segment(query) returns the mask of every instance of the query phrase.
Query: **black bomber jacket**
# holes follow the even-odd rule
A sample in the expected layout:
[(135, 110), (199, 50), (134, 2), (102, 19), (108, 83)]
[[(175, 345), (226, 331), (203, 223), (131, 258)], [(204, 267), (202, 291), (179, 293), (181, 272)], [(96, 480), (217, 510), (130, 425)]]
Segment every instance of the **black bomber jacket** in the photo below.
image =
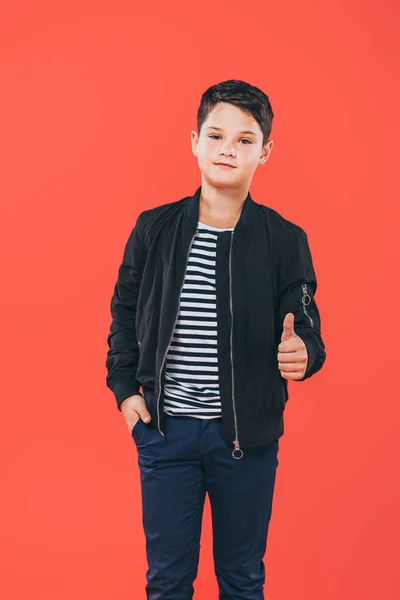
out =
[[(232, 445), (234, 458), (241, 458), (244, 448), (270, 442), (282, 436), (284, 430), (283, 415), (288, 397), (288, 380), (280, 376), (277, 355), (286, 313), (293, 312), (295, 333), (303, 339), (308, 353), (308, 363), (304, 378), (292, 381), (303, 381), (320, 370), (326, 358), (325, 346), (321, 337), (320, 315), (315, 300), (317, 282), (306, 233), (302, 228), (286, 219), (273, 209), (255, 202), (248, 191), (240, 216), (233, 231), (218, 232), (216, 258), (217, 351), (223, 430), (226, 441)], [(118, 409), (125, 398), (139, 393), (143, 396), (152, 419), (148, 426), (157, 428), (163, 437), (163, 391), (166, 356), (179, 310), (180, 292), (183, 284), (188, 256), (198, 223), (200, 186), (193, 195), (143, 211), (139, 215), (127, 241), (111, 301), (112, 320), (107, 341), (106, 384), (114, 393)]]

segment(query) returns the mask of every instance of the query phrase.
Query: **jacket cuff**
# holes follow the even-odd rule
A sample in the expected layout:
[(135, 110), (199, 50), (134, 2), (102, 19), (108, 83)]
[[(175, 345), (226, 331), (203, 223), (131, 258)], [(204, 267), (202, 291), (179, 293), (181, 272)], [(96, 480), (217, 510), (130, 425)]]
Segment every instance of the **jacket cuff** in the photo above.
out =
[(113, 387), (113, 391), (116, 401), (118, 410), (121, 411), (121, 405), (124, 400), (133, 395), (138, 394), (144, 396), (139, 392), (140, 386), (136, 379), (132, 378), (127, 378), (116, 381)]
[(303, 381), (311, 376), (313, 372), (313, 367), (315, 363), (317, 356), (317, 350), (314, 343), (307, 337), (302, 335), (301, 333), (298, 333), (299, 337), (301, 338), (305, 345), (307, 350), (308, 357), (308, 361), (306, 369), (304, 376), (300, 379), (292, 380), (295, 381)]

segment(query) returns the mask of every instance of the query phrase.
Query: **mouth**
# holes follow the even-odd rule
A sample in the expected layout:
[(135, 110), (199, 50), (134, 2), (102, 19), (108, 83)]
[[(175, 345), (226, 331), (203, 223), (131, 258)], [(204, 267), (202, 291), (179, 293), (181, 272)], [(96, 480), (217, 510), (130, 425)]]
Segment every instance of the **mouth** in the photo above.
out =
[(235, 166), (225, 163), (214, 163), (216, 167), (217, 166), (223, 168), (232, 169), (236, 168)]

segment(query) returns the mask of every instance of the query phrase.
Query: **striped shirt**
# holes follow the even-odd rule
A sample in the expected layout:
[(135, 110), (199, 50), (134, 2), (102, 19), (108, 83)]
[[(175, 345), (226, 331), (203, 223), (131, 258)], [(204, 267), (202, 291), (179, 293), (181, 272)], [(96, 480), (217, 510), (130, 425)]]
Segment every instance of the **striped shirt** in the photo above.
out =
[(164, 391), (164, 413), (175, 416), (188, 416), (204, 419), (221, 417), (221, 405), (219, 391), (217, 345), (216, 282), (215, 262), (218, 232), (227, 230), (231, 231), (235, 228), (217, 228), (206, 225), (199, 221), (198, 226), (189, 255), (183, 286), (181, 291), (179, 311), (170, 345), (167, 352)]

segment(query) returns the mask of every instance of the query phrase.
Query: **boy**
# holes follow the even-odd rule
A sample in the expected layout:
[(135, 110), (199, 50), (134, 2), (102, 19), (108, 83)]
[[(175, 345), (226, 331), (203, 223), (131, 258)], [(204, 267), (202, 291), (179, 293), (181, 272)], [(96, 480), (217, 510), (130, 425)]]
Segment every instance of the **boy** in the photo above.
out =
[(191, 132), (192, 149), (201, 170), (201, 184), (194, 195), (141, 212), (127, 242), (111, 304), (112, 321), (108, 338), (107, 381), (137, 446), (142, 490), (143, 521), (148, 564), (146, 594), (152, 600), (187, 600), (192, 598), (198, 565), (202, 514), (206, 491), (209, 495), (212, 517), (214, 563), (220, 600), (262, 600), (265, 577), (263, 558), (265, 552), (279, 450), (279, 439), (283, 434), (283, 414), (288, 397), (287, 380), (303, 381), (321, 369), (326, 357), (320, 329), (320, 315), (314, 298), (317, 282), (305, 231), (272, 209), (253, 200), (248, 189), (257, 166), (267, 163), (274, 141), (269, 139), (274, 115), (268, 98), (261, 90), (241, 80), (228, 80), (211, 87), (203, 94), (197, 116), (198, 131)]

